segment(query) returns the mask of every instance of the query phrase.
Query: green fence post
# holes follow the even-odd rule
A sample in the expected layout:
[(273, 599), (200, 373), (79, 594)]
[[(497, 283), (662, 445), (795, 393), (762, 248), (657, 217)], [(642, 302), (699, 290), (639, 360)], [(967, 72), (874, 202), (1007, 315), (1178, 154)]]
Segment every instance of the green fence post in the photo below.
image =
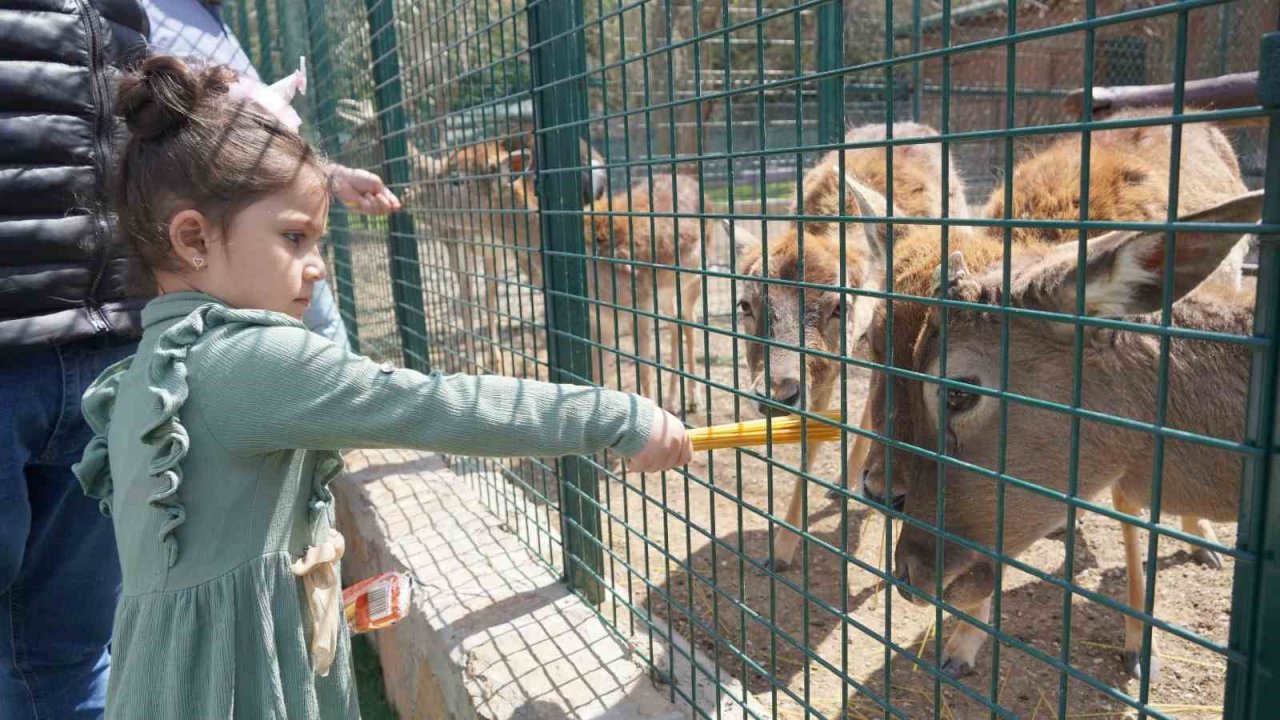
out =
[(251, 39), (247, 0), (238, 0), (236, 4), (237, 10), (237, 33), (243, 50), (255, 67), (258, 65), (259, 58), (255, 57)]
[[(390, 187), (401, 192), (411, 183), (406, 132), (406, 117), (399, 65), (397, 32), (393, 0), (365, 0), (369, 28), (375, 88), (374, 103), (380, 126), (383, 157), (383, 176)], [(389, 217), (389, 262), (395, 313), (405, 367), (425, 372), (429, 370), (428, 344), (423, 299), (423, 288), (417, 243), (413, 218), (407, 212), (396, 212)]]
[[(844, 37), (845, 29), (843, 7), (843, 0), (829, 0), (818, 9), (818, 71), (823, 72), (835, 70), (844, 65)], [(833, 76), (819, 81), (818, 95), (819, 111), (819, 142), (823, 144), (841, 142), (844, 130), (844, 76)]]
[[(819, 73), (833, 71), (845, 66), (845, 43), (844, 0), (829, 0), (817, 10), (818, 36), (817, 60)], [(839, 143), (844, 139), (845, 116), (845, 75), (834, 75), (819, 81), (818, 96), (819, 144)], [(849, 563), (841, 563), (840, 584), (841, 614), (849, 614)], [(841, 622), (841, 673), (849, 672), (849, 643), (848, 624)], [(845, 277), (845, 255), (846, 231), (842, 224), (838, 234), (840, 244), (838, 277)], [(849, 528), (849, 504), (843, 496), (839, 503), (840, 528)], [(838, 406), (842, 413), (847, 413), (846, 380), (842, 379), (837, 390)], [(839, 717), (849, 717), (849, 688), (847, 684), (841, 694), (842, 698)], [(808, 548), (804, 547), (802, 561), (806, 577), (804, 587), (808, 588)], [(842, 529), (839, 550), (848, 553), (848, 533)], [(839, 457), (847, 457), (849, 440), (839, 441)], [(845, 207), (845, 184), (841, 183), (838, 195), (840, 207)], [(807, 601), (802, 611), (807, 628), (810, 609)], [(842, 152), (837, 163), (838, 169), (844, 173), (845, 163)], [(846, 295), (841, 301), (843, 306), (852, 300)], [(849, 349), (842, 343), (839, 351), (843, 354)]]
[[(911, 71), (912, 75), (911, 88), (912, 118), (913, 122), (920, 122), (922, 110), (922, 88), (923, 82), (921, 61), (917, 60), (912, 63)], [(922, 25), (922, 15), (921, 0), (912, 0), (911, 13), (911, 55), (918, 55), (921, 51)]]
[[(1267, 449), (1265, 455), (1245, 459), (1237, 539), (1238, 547), (1249, 554), (1236, 562), (1229, 648), (1244, 655), (1246, 664), (1228, 663), (1224, 717), (1234, 719), (1273, 717), (1280, 698), (1280, 582), (1280, 493), (1269, 492), (1276, 476), (1272, 471), (1280, 458), (1280, 439), (1277, 435), (1277, 373), (1280, 367), (1280, 251), (1276, 236), (1261, 236), (1253, 335), (1269, 339), (1269, 344), (1254, 351), (1246, 430), (1247, 443)], [(1260, 61), (1259, 102), (1272, 112), (1269, 125), (1263, 221), (1268, 224), (1280, 223), (1280, 32), (1264, 36)]]
[(268, 4), (268, 0), (257, 0), (257, 24), (260, 52), (260, 57), (254, 61), (260, 76), (264, 82), (271, 82), (277, 79), (271, 49), (273, 35)]
[[(591, 376), (588, 314), (582, 218), (575, 212), (582, 210), (580, 139), (588, 116), (585, 77), (585, 49), (582, 28), (584, 14), (582, 0), (532, 0), (527, 4), (537, 144), (538, 172), (537, 187), (544, 252), (544, 269), (549, 358), (552, 381), (580, 383)], [(560, 459), (562, 532), (566, 581), (593, 604), (603, 600), (603, 590), (596, 579), (603, 571), (596, 471), (586, 459), (573, 457)]]
[[(333, 70), (324, 0), (306, 0), (306, 22), (308, 41), (304, 46), (309, 47), (310, 67), (310, 97), (313, 104), (316, 130), (324, 150), (332, 159), (340, 153), (339, 132), (332, 81)], [(330, 239), (334, 252), (334, 287), (340, 313), (353, 351), (360, 353), (356, 300), (347, 213), (341, 203), (332, 203), (330, 214)]]
[(280, 51), (280, 63), (279, 74), (282, 78), (297, 69), (300, 56), (310, 55), (307, 48), (307, 34), (305, 22), (305, 4), (290, 0), (275, 0), (274, 6)]

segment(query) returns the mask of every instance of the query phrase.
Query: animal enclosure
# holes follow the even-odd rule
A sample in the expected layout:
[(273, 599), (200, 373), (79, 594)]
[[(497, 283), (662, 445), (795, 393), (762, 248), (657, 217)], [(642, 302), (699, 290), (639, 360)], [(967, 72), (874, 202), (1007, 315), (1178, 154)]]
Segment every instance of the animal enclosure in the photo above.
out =
[[(1272, 492), (1280, 347), (1280, 151), (1280, 38), (1275, 0), (241, 0), (225, 4), (226, 18), (267, 79), (284, 75), (305, 54), (312, 74), (303, 128), (334, 161), (381, 172), (406, 205), (390, 218), (363, 218), (334, 205), (330, 219), (331, 278), (351, 339), (361, 353), (423, 371), (494, 373), (639, 391), (696, 427), (796, 414), (820, 424), (839, 411), (840, 441), (704, 452), (679, 473), (626, 475), (617, 456), (510, 462), (452, 458), (510, 530), (623, 634), (647, 631), (651, 678), (698, 717), (779, 717), (1264, 718), (1273, 715), (1280, 508)], [(1198, 105), (1187, 101), (1188, 82), (1260, 70), (1257, 101)], [(1155, 107), (1067, 109), (1073, 91), (1170, 84)], [(675, 664), (691, 664), (700, 682), (679, 683)]]

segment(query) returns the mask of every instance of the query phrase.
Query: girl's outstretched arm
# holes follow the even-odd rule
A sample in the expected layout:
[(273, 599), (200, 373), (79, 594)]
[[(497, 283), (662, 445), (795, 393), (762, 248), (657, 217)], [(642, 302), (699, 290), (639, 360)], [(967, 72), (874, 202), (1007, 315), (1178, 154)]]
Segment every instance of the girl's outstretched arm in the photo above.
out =
[(609, 448), (628, 458), (644, 450), (661, 411), (641, 396), (585, 386), (561, 385), (495, 376), (423, 374), (376, 363), (343, 350), (299, 327), (234, 324), (215, 329), (192, 349), (188, 363), (191, 391), (189, 410), (203, 413), (212, 432), (229, 451), (250, 454), (295, 448), (318, 449), (373, 447), (405, 447), (475, 456), (553, 456), (594, 453)]

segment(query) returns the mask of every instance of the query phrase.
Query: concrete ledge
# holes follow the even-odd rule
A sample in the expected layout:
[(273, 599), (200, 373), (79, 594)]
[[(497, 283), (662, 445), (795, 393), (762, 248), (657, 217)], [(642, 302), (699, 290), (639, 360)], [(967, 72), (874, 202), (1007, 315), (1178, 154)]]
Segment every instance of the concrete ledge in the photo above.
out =
[[(469, 480), (457, 477), (438, 456), (408, 450), (349, 452), (347, 475), (335, 484), (339, 526), (347, 540), (346, 583), (387, 570), (407, 570), (426, 584), (415, 588), (412, 614), (395, 626), (372, 634), (382, 662), (388, 697), (403, 718), (447, 718), (501, 720), (508, 718), (637, 718), (674, 719), (692, 716), (692, 708), (668, 701), (671, 688), (651, 681), (647, 663), (633, 649), (659, 647), (658, 667), (667, 666), (665, 638), (641, 636), (619, 639), (580, 598), (571, 595), (555, 574), (539, 563), (484, 505)], [(743, 709), (729, 698), (720, 698), (701, 671), (695, 695), (712, 717), (744, 717)], [(689, 648), (677, 639), (675, 684), (690, 692)], [(727, 695), (742, 697), (741, 689)]]

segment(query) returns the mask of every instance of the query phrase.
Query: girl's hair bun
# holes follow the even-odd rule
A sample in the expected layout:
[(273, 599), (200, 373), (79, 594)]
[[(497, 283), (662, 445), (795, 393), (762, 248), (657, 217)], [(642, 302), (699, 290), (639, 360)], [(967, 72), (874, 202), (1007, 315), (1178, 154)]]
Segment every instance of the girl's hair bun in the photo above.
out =
[(126, 75), (120, 83), (117, 98), (117, 114), (123, 117), (133, 136), (141, 140), (157, 138), (184, 126), (199, 117), (201, 106), (210, 95), (225, 93), (234, 76), (226, 67), (215, 67), (194, 69), (178, 58), (171, 56), (153, 56), (142, 63), (136, 72)]

